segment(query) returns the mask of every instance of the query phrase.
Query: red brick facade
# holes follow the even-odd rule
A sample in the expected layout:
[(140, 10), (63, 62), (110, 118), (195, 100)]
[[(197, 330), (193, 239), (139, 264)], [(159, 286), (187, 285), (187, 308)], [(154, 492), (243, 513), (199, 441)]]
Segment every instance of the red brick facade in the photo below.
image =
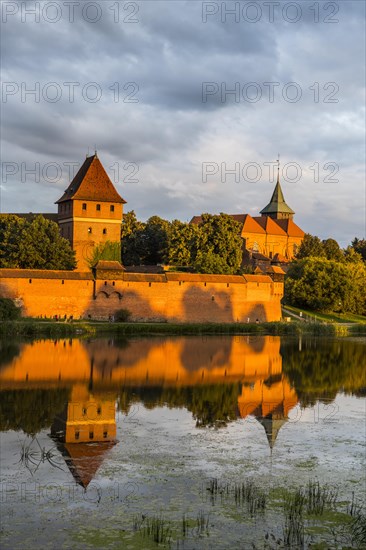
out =
[(280, 301), (283, 295), (283, 282), (275, 282), (268, 276), (254, 275), (236, 276), (214, 275), (199, 275), (178, 273), (150, 274), (140, 274), (121, 272), (100, 273), (95, 276), (91, 273), (52, 271), (0, 269), (0, 296), (14, 299), (22, 307), (23, 315), (34, 317), (68, 317), (107, 320), (120, 309), (128, 309), (131, 313), (131, 321), (194, 322), (238, 322), (275, 321), (281, 319), (281, 306)]

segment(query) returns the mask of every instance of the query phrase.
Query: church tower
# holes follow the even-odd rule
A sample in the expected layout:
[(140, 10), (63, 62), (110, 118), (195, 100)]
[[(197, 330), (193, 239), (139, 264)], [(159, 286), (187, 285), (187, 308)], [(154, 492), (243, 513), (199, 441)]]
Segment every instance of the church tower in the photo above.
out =
[(100, 161), (96, 153), (86, 159), (67, 189), (58, 201), (58, 222), (62, 236), (70, 241), (72, 248), (76, 251), (77, 271), (88, 271), (90, 267), (89, 262), (92, 257), (94, 248), (102, 243), (111, 242), (120, 242), (123, 211), (123, 205), (127, 202), (119, 195)]
[(259, 212), (262, 216), (266, 216), (276, 220), (290, 219), (292, 220), (295, 213), (287, 204), (285, 201), (279, 179), (279, 162), (278, 160), (277, 182), (269, 204)]

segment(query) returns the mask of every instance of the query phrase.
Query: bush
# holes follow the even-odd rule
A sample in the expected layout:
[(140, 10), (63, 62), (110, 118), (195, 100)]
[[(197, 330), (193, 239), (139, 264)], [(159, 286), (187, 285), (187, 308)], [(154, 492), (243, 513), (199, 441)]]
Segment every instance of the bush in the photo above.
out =
[(4, 321), (13, 320), (19, 319), (21, 315), (21, 309), (15, 305), (15, 304), (12, 299), (6, 298), (0, 298), (0, 321)]
[(120, 309), (115, 312), (114, 317), (115, 322), (128, 322), (131, 316), (131, 312), (127, 309)]

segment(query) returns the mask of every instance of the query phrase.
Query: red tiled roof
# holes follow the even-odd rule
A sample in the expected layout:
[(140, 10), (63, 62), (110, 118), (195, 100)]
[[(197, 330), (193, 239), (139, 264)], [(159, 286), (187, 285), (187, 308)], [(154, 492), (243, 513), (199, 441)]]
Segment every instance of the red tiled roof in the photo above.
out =
[(273, 219), (267, 216), (259, 216), (261, 217), (256, 217), (252, 218), (268, 233), (266, 234), (277, 235), (282, 235), (286, 236), (286, 232), (278, 225), (277, 225)]
[(139, 282), (164, 283), (166, 282), (166, 278), (165, 274), (142, 273), (126, 273), (125, 271), (123, 278), (124, 281), (135, 282)]
[(241, 275), (230, 275), (208, 274), (180, 273), (173, 272), (166, 272), (166, 277), (167, 281), (197, 282), (218, 283), (235, 283), (244, 284), (245, 282)]
[(124, 270), (128, 273), (151, 274), (162, 274), (164, 273), (164, 269), (162, 266), (158, 265), (142, 265), (140, 266), (126, 266)]
[(294, 223), (292, 219), (283, 219), (281, 220), (272, 220), (278, 225), (286, 232), (288, 236), (297, 237), (304, 237), (305, 233), (301, 228)]
[(282, 274), (284, 275), (285, 273), (281, 267), (277, 266), (271, 266), (267, 269), (267, 273), (271, 273)]
[(257, 223), (256, 218), (254, 218), (248, 214), (246, 214), (244, 219), (242, 231), (242, 235), (245, 233), (256, 233), (265, 234), (265, 229), (260, 225), (262, 224)]
[(93, 267), (97, 270), (106, 270), (121, 271), (125, 271), (125, 269), (121, 264), (120, 262), (116, 261), (99, 260), (95, 266)]
[(260, 282), (267, 283), (272, 283), (272, 279), (269, 276), (265, 275), (256, 275), (244, 274), (243, 276), (244, 278), (247, 282), (260, 283)]
[(202, 221), (202, 216), (193, 216), (191, 220), (190, 221), (191, 224), (200, 224)]
[(256, 251), (251, 250), (252, 254), (252, 258), (256, 260), (266, 261), (270, 262), (271, 261), (269, 257), (264, 255), (265, 254), (260, 253)]
[(82, 280), (92, 280), (93, 276), (91, 272), (66, 271), (60, 270), (42, 270), (22, 269), (18, 269), (2, 268), (0, 271), (0, 278), (18, 278), (51, 279), (59, 279)]
[(85, 160), (83, 164), (61, 198), (55, 203), (57, 204), (69, 200), (84, 200), (119, 203), (127, 203), (118, 193), (97, 156), (93, 155)]
[(288, 259), (284, 256), (279, 253), (276, 253), (272, 259), (273, 263), (274, 262), (288, 263)]
[[(254, 233), (258, 233), (265, 234), (265, 232), (261, 226), (256, 223), (252, 217), (248, 214), (228, 214), (231, 218), (238, 222), (238, 223), (243, 224), (242, 232)], [(196, 224), (200, 224), (202, 221), (202, 216), (195, 216), (191, 219), (190, 223)]]

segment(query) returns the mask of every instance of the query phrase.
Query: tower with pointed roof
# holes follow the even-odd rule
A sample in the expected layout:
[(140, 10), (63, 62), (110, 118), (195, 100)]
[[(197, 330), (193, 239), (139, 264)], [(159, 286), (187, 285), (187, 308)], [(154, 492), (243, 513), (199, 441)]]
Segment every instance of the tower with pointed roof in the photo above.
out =
[(288, 219), (292, 219), (295, 213), (287, 204), (284, 198), (283, 192), (280, 184), (279, 177), (279, 170), (280, 164), (278, 159), (277, 176), (277, 180), (275, 188), (270, 201), (268, 205), (263, 208), (260, 212), (261, 216), (266, 216), (276, 220)]
[(58, 222), (62, 236), (69, 240), (76, 253), (77, 267), (78, 271), (86, 271), (90, 269), (90, 263), (95, 247), (105, 242), (120, 242), (123, 211), (123, 206), (126, 202), (118, 193), (100, 161), (96, 153), (86, 159), (74, 178), (62, 196), (56, 203), (58, 207)]

